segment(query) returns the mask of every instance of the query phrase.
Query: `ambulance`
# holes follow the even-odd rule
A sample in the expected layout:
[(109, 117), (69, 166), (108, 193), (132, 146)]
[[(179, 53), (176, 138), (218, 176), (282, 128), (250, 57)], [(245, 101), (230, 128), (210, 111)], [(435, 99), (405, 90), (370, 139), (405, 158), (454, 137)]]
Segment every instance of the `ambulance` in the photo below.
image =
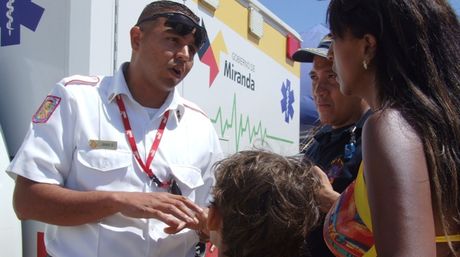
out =
[[(44, 224), (34, 221), (17, 221), (11, 205), (14, 182), (4, 171), (10, 160), (18, 150), (30, 124), (31, 118), (53, 86), (62, 78), (73, 74), (92, 75), (112, 75), (124, 61), (129, 61), (131, 52), (129, 37), (129, 30), (135, 23), (142, 9), (151, 1), (139, 0), (3, 0), (0, 9), (0, 122), (3, 133), (0, 143), (1, 162), (0, 181), (0, 256), (15, 257), (45, 257), (46, 251), (43, 240)], [(214, 125), (226, 154), (256, 147), (270, 150), (285, 155), (293, 155), (299, 152), (299, 123), (300, 65), (291, 59), (292, 53), (300, 47), (301, 36), (256, 0), (179, 0), (195, 12), (200, 18), (208, 33), (208, 42), (196, 57), (193, 69), (178, 87), (184, 97), (198, 104), (204, 111)]]

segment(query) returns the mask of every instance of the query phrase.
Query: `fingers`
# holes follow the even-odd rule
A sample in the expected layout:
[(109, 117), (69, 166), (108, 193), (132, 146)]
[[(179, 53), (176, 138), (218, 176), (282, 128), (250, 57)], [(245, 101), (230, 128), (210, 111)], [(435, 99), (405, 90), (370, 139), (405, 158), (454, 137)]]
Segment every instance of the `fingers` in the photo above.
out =
[(122, 199), (122, 206), (120, 212), (124, 215), (134, 218), (152, 218), (157, 219), (165, 223), (169, 227), (164, 231), (167, 233), (176, 233), (185, 228), (198, 229), (201, 227), (205, 216), (203, 209), (201, 208), (186, 197), (163, 192), (143, 193), (126, 193)]
[(326, 175), (324, 171), (319, 167), (318, 166), (314, 166), (311, 168), (313, 172), (314, 173), (322, 178), (323, 177)]
[(183, 228), (188, 228), (192, 230), (196, 230), (199, 235), (200, 235), (200, 239), (201, 241), (201, 236), (202, 234), (205, 238), (209, 238), (209, 231), (205, 225), (206, 221), (200, 221), (200, 224), (192, 223), (179, 222), (177, 225), (171, 225), (175, 223), (173, 222), (170, 224), (166, 223), (171, 226), (169, 226), (164, 229), (164, 232), (168, 234), (174, 234), (180, 232)]
[(182, 222), (183, 223), (180, 223), (177, 227), (171, 226), (165, 228), (164, 231), (165, 233), (170, 234), (175, 234), (179, 232), (185, 228), (186, 228), (186, 223)]
[(179, 232), (185, 228), (188, 228), (193, 230), (197, 230), (199, 231), (205, 227), (206, 220), (205, 215), (196, 214), (199, 216), (193, 218), (195, 219), (191, 222), (185, 222), (171, 215), (166, 215), (164, 219), (165, 220), (164, 222), (169, 226), (164, 229), (164, 233), (170, 234), (174, 234)]
[(171, 214), (178, 218), (188, 223), (199, 224), (200, 222), (199, 217), (201, 217), (203, 210), (198, 206), (187, 198), (183, 196), (179, 196), (170, 194), (166, 194), (172, 199), (168, 202), (164, 211), (166, 213)]
[(167, 193), (151, 193), (151, 198), (156, 198), (158, 202), (155, 209), (155, 214), (151, 216), (163, 222), (169, 226), (169, 227), (165, 229), (165, 233), (173, 234), (180, 231), (186, 227), (194, 229), (200, 226), (200, 222), (199, 218), (203, 215), (203, 210), (198, 206), (186, 197), (178, 195)]
[(209, 208), (203, 208), (203, 212), (202, 213), (198, 215), (199, 223), (199, 229), (196, 229), (208, 234), (209, 234), (209, 231), (207, 227), (208, 220), (209, 214)]
[(317, 175), (320, 179), (321, 180), (322, 188), (316, 192), (316, 196), (319, 202), (320, 208), (321, 211), (327, 213), (332, 206), (339, 197), (341, 195), (337, 192), (335, 192), (329, 179), (325, 172), (320, 168), (318, 166), (314, 166), (313, 168), (312, 166), (312, 172)]
[(331, 186), (330, 180), (329, 179), (325, 172), (320, 168), (317, 166), (313, 166), (311, 169), (314, 174), (319, 177), (323, 186), (323, 187), (327, 187)]
[[(195, 213), (194, 222), (183, 222), (177, 223), (177, 227), (173, 221), (171, 224), (164, 222), (170, 226), (164, 229), (165, 234), (166, 233), (171, 234), (179, 233), (178, 232), (185, 228), (188, 228), (194, 230), (200, 231), (200, 232), (208, 234), (209, 232), (206, 227), (207, 220), (208, 214), (208, 208), (206, 208), (202, 209), (198, 207), (201, 212), (199, 212)], [(187, 201), (189, 201), (188, 198)]]
[(193, 211), (193, 213), (202, 214), (204, 210), (199, 206), (197, 205), (186, 197), (184, 196), (175, 195), (173, 196), (179, 198), (180, 201), (189, 209)]
[(197, 213), (197, 218), (199, 222), (197, 223), (191, 223), (187, 224), (187, 228), (194, 230), (195, 230), (199, 233), (203, 233), (207, 235), (209, 234), (209, 232), (207, 228), (208, 210), (208, 208), (204, 208), (202, 213)]
[(182, 228), (186, 226), (187, 222), (180, 218), (178, 218), (175, 216), (171, 214), (169, 214), (165, 212), (160, 211), (156, 211), (155, 214), (150, 217), (161, 221), (167, 225), (167, 226), (175, 229), (177, 228), (178, 229)]

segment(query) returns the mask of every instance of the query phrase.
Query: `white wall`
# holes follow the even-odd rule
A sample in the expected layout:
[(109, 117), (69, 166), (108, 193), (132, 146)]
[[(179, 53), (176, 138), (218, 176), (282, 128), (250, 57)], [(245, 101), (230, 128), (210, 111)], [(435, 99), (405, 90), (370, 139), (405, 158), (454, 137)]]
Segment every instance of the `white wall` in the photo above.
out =
[(14, 184), (14, 182), (4, 171), (9, 163), (8, 152), (7, 152), (2, 131), (0, 126), (0, 199), (1, 206), (0, 217), (0, 247), (2, 256), (14, 257), (18, 257), (22, 256), (21, 222), (15, 216), (12, 206), (12, 199)]

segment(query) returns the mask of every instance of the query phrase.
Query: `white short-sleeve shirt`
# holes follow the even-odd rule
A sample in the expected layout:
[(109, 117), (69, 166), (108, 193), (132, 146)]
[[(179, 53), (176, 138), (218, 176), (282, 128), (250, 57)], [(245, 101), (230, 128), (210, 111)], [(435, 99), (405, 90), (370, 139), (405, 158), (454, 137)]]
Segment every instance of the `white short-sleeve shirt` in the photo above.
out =
[[(174, 90), (153, 117), (150, 119), (147, 110), (132, 98), (125, 81), (122, 66), (114, 76), (98, 77), (73, 76), (62, 80), (51, 92), (33, 118), (32, 123), (24, 142), (7, 171), (41, 183), (57, 184), (67, 188), (79, 191), (97, 190), (102, 191), (165, 192), (164, 188), (158, 188), (142, 170), (134, 158), (128, 142), (115, 96), (121, 94), (125, 104), (131, 126), (141, 158), (144, 162), (153, 142), (163, 114), (170, 110), (169, 118), (159, 148), (151, 165), (153, 172), (163, 182), (175, 177), (182, 194), (201, 206), (207, 206), (214, 177), (211, 169), (214, 162), (222, 157), (219, 141), (211, 122), (197, 106), (185, 100)], [(167, 235), (162, 231), (167, 225), (155, 219), (139, 219), (129, 218), (119, 213), (96, 222), (78, 226), (61, 226), (47, 225), (45, 240), (48, 253), (52, 256), (65, 257), (86, 257), (97, 256), (101, 257), (154, 256), (171, 257), (194, 256), (194, 247), (198, 240), (196, 233), (186, 229), (174, 235)], [(90, 143), (98, 142), (96, 147)]]

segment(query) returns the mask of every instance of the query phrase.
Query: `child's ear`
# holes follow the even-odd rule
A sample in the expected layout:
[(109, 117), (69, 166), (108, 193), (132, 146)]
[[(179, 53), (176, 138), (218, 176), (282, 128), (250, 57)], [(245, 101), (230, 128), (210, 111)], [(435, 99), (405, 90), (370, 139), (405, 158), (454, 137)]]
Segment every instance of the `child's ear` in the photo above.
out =
[(208, 229), (211, 230), (215, 231), (220, 229), (221, 219), (221, 215), (219, 211), (216, 207), (212, 206), (210, 208), (209, 206), (209, 211), (208, 215), (207, 224)]

